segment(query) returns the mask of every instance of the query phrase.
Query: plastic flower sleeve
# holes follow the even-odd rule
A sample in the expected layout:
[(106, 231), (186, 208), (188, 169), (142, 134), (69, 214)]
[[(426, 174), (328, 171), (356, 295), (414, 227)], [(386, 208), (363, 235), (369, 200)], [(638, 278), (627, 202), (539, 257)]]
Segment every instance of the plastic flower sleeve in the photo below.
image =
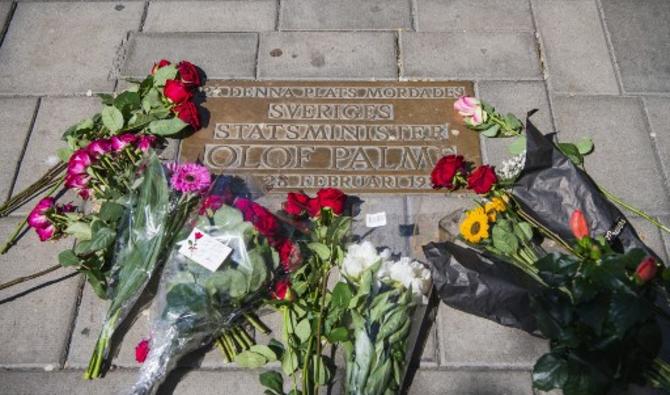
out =
[[(152, 321), (150, 352), (140, 371), (139, 378), (132, 390), (132, 394), (153, 394), (182, 356), (210, 343), (224, 330), (231, 327), (242, 314), (255, 306), (268, 287), (275, 266), (272, 251), (265, 240), (258, 237), (251, 223), (244, 221), (241, 212), (224, 204), (210, 215), (201, 215), (190, 226), (185, 226), (180, 235), (181, 242), (174, 247), (164, 269), (154, 307), (155, 317)], [(221, 256), (222, 263), (214, 272), (179, 253), (181, 247), (198, 249), (198, 243), (205, 237), (210, 237), (232, 249), (227, 257)]]
[(638, 235), (627, 219), (617, 207), (605, 197), (593, 180), (587, 174), (572, 163), (569, 158), (559, 151), (548, 137), (543, 135), (531, 122), (527, 121), (526, 133), (527, 137), (527, 153), (525, 166), (511, 193), (524, 211), (538, 222), (568, 242), (576, 241), (569, 227), (569, 219), (574, 210), (579, 209), (586, 216), (592, 236), (605, 236), (613, 247), (621, 252), (628, 251), (639, 247), (660, 261), (659, 257), (641, 241)]

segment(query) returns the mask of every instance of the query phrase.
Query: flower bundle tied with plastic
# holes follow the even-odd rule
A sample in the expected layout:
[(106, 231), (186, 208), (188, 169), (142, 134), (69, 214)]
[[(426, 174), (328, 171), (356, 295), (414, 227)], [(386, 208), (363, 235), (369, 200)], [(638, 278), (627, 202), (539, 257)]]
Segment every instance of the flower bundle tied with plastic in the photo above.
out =
[[(212, 195), (204, 200), (205, 207), (200, 211), (200, 215), (183, 228), (178, 238), (181, 242), (174, 247), (164, 269), (154, 307), (156, 315), (152, 322), (150, 352), (141, 369), (139, 378), (132, 390), (132, 394), (154, 394), (160, 384), (181, 357), (205, 345), (215, 341), (226, 355), (237, 347), (231, 344), (231, 337), (243, 344), (251, 345), (254, 341), (242, 330), (236, 330), (242, 320), (265, 296), (272, 280), (278, 257), (265, 238), (259, 235), (250, 222), (246, 222), (238, 209), (223, 204), (223, 197)], [(230, 336), (221, 336), (232, 331)]]

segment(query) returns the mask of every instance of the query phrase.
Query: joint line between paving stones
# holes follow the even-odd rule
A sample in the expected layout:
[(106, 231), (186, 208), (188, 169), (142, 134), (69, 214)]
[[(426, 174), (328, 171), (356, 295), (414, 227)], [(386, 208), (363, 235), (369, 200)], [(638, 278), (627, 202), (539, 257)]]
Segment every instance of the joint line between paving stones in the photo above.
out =
[(414, 32), (418, 32), (418, 7), (417, 0), (410, 0), (410, 25)]
[(80, 279), (79, 290), (75, 302), (75, 306), (72, 313), (71, 319), (66, 338), (65, 346), (60, 364), (61, 369), (64, 368), (67, 361), (74, 336), (74, 332), (82, 301), (84, 289), (86, 285), (86, 281), (82, 275)]
[(638, 97), (638, 102), (639, 102), (644, 116), (644, 120), (645, 126), (647, 130), (647, 138), (649, 139), (656, 162), (658, 168), (662, 179), (663, 179), (663, 188), (666, 194), (666, 196), (670, 196), (670, 177), (666, 172), (662, 162), (662, 157), (660, 153), (660, 148), (658, 145), (655, 137), (652, 137), (653, 130), (651, 124), (649, 114), (646, 107), (646, 103), (642, 97)]
[(0, 47), (2, 47), (2, 45), (6, 36), (6, 34), (9, 29), (10, 24), (13, 17), (18, 4), (15, 2), (13, 2), (7, 15), (4, 21), (1, 21), (2, 25), (0, 29)]
[(278, 32), (280, 31), (280, 21), (281, 11), (282, 5), (281, 0), (277, 0), (275, 4), (276, 5), (275, 20), (275, 28), (274, 30)]
[(395, 31), (394, 40), (394, 46), (396, 61), (396, 68), (397, 78), (399, 82), (403, 74), (402, 51), (400, 33), (401, 35), (401, 30)]
[(610, 33), (606, 23), (605, 13), (600, 0), (595, 0), (595, 4), (597, 9), (602, 30), (604, 34), (606, 41), (608, 53), (614, 69), (618, 87), (620, 94), (625, 92), (623, 85), (622, 75), (615, 55)]
[(35, 126), (38, 113), (41, 106), (41, 97), (38, 97), (36, 102), (34, 106), (34, 110), (31, 119), (24, 143), (20, 152), (19, 157), (14, 170), (14, 174), (9, 188), (8, 194), (8, 198), (13, 195), (16, 184), (18, 177), (19, 172), (25, 156), (30, 139), (33, 133), (33, 130)]
[(257, 33), (256, 34), (256, 44), (255, 57), (256, 55), (254, 66), (254, 78), (259, 81), (260, 60), (260, 47), (261, 35)]
[(143, 32), (144, 27), (148, 14), (148, 10), (150, 5), (150, 1), (146, 0), (144, 3), (142, 14), (140, 21), (139, 27), (138, 28), (138, 32)]

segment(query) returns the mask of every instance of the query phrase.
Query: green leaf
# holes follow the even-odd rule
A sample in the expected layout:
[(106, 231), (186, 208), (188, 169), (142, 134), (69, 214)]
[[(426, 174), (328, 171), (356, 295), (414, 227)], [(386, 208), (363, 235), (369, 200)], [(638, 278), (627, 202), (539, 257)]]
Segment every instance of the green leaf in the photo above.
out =
[[(326, 385), (330, 381), (331, 373), (328, 365), (324, 357), (320, 355), (313, 355), (312, 358), (313, 363), (314, 381), (318, 384), (322, 385)], [(317, 370), (317, 365), (318, 367), (318, 373)]]
[(481, 134), (487, 137), (494, 138), (492, 137), (496, 137), (500, 129), (500, 127), (498, 124), (494, 124), (494, 125), (487, 129), (481, 132)]
[(265, 357), (267, 361), (275, 361), (277, 360), (277, 356), (275, 352), (269, 347), (265, 345), (255, 344), (249, 348), (249, 350)]
[(161, 95), (158, 89), (153, 88), (148, 91), (146, 95), (142, 100), (142, 107), (145, 112), (149, 112), (153, 108), (162, 107), (163, 103), (161, 99)]
[(581, 139), (575, 144), (577, 148), (579, 153), (583, 156), (590, 154), (593, 150), (594, 149), (594, 145), (592, 139), (589, 137), (585, 137)]
[(533, 369), (532, 375), (533, 385), (536, 388), (545, 391), (549, 391), (553, 389), (562, 388), (568, 380), (569, 375), (568, 362), (564, 359), (548, 352), (538, 359)]
[(332, 290), (330, 303), (333, 309), (343, 309), (348, 307), (350, 301), (353, 295), (347, 284), (343, 282), (339, 282)]
[(509, 144), (508, 149), (509, 152), (513, 155), (517, 155), (521, 154), (525, 149), (526, 151), (526, 144), (527, 146), (526, 137), (524, 136), (518, 136), (520, 137), (515, 138), (513, 142)]
[(57, 149), (56, 153), (59, 158), (62, 162), (68, 162), (71, 155), (72, 155), (73, 151), (73, 150), (68, 147), (63, 147), (58, 149)]
[(175, 65), (171, 64), (160, 68), (156, 72), (153, 77), (153, 82), (155, 87), (160, 87), (164, 86), (166, 81), (169, 79), (175, 79), (177, 75), (177, 70)]
[(492, 236), (493, 243), (495, 248), (501, 251), (502, 253), (510, 255), (515, 253), (519, 248), (519, 241), (515, 235), (511, 232), (503, 228), (504, 227), (493, 225)]
[(130, 111), (139, 110), (141, 105), (141, 100), (139, 94), (135, 92), (125, 91), (118, 95), (114, 100), (114, 106), (118, 109), (123, 113), (129, 113)]
[(59, 253), (58, 258), (60, 265), (65, 267), (78, 265), (81, 263), (81, 259), (75, 255), (74, 251), (70, 249), (63, 251)]
[(520, 119), (515, 116), (514, 114), (510, 113), (508, 113), (504, 118), (504, 120), (508, 128), (515, 130), (521, 129), (523, 125)]
[(260, 374), (259, 377), (260, 383), (271, 390), (273, 394), (280, 395), (284, 395), (283, 388), (283, 376), (279, 372), (273, 371), (268, 371)]
[(252, 351), (248, 350), (240, 353), (235, 356), (234, 360), (239, 366), (252, 369), (261, 367), (265, 365), (268, 361), (264, 356)]
[(105, 127), (109, 129), (111, 133), (115, 133), (122, 129), (124, 125), (124, 119), (123, 115), (120, 110), (112, 106), (105, 106), (102, 111), (102, 121)]
[(316, 242), (312, 242), (307, 244), (307, 247), (318, 255), (321, 260), (328, 260), (330, 257), (330, 249), (325, 245), (321, 243)]
[(580, 152), (576, 145), (569, 143), (559, 143), (558, 146), (559, 150), (569, 158), (575, 165), (580, 166), (583, 164), (583, 157)]
[(167, 136), (175, 134), (179, 132), (189, 125), (177, 117), (173, 117), (175, 118), (154, 121), (149, 124), (149, 129), (151, 133), (156, 135), (163, 136)]
[(105, 201), (102, 205), (99, 212), (99, 216), (101, 220), (106, 222), (111, 223), (115, 222), (121, 218), (125, 211), (125, 206), (109, 201)]
[(108, 227), (102, 227), (95, 232), (94, 232), (91, 239), (90, 250), (95, 251), (109, 247), (116, 239), (116, 231)]
[(282, 369), (286, 375), (291, 375), (298, 367), (298, 358), (295, 350), (289, 351), (288, 349), (283, 355), (281, 363)]
[(153, 116), (140, 113), (136, 113), (130, 118), (128, 125), (128, 129), (140, 129), (144, 127), (157, 119)]
[(294, 332), (302, 342), (306, 342), (309, 338), (311, 334), (311, 327), (309, 319), (305, 318), (305, 319), (301, 320), (296, 327), (295, 326)]
[(100, 93), (96, 95), (101, 99), (101, 102), (105, 105), (110, 106), (112, 105), (114, 101), (114, 97), (112, 95), (103, 93)]
[(91, 239), (91, 228), (89, 224), (81, 221), (77, 221), (69, 224), (67, 228), (65, 229), (65, 233), (69, 234), (82, 241), (89, 240)]
[(640, 322), (647, 320), (651, 314), (651, 310), (647, 307), (647, 303), (640, 299), (637, 295), (633, 295), (616, 292), (612, 297), (609, 308), (609, 321), (614, 327), (618, 336), (622, 339), (631, 327)]
[(515, 234), (518, 238), (522, 240), (529, 241), (533, 238), (533, 231), (532, 227), (529, 223), (525, 222), (514, 223), (514, 230)]
[(331, 343), (336, 343), (345, 341), (349, 339), (349, 333), (347, 329), (343, 327), (339, 327), (331, 330), (326, 336)]
[(98, 297), (102, 299), (107, 299), (108, 297), (106, 294), (106, 285), (104, 281), (104, 276), (100, 272), (96, 270), (97, 271), (87, 271), (86, 274), (87, 279), (92, 288)]

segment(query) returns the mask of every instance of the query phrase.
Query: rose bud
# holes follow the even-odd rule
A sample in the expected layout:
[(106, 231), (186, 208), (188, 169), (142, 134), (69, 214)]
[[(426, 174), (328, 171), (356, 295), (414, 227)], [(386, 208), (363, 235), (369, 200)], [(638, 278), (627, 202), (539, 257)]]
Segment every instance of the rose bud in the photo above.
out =
[(197, 108), (192, 102), (185, 102), (176, 106), (173, 111), (176, 113), (178, 118), (187, 123), (195, 130), (199, 130), (201, 126), (199, 115)]
[(476, 169), (468, 176), (467, 180), (468, 188), (479, 194), (484, 194), (489, 192), (497, 181), (497, 177), (494, 170), (492, 166), (486, 165), (482, 165)]
[(137, 143), (137, 147), (140, 151), (145, 152), (150, 148), (151, 148), (156, 141), (157, 141), (157, 137), (153, 135), (141, 135), (138, 139), (136, 143)]
[(453, 181), (459, 172), (465, 171), (465, 162), (462, 155), (448, 155), (441, 158), (437, 163), (431, 173), (432, 184), (434, 189), (445, 188), (449, 190), (454, 190), (459, 186)]
[(277, 300), (284, 301), (290, 301), (294, 298), (290, 289), (290, 282), (287, 278), (282, 280), (278, 280), (275, 284), (272, 293), (272, 297)]
[(46, 215), (47, 211), (54, 206), (55, 199), (52, 197), (47, 197), (40, 200), (30, 213), (27, 220), (28, 224), (32, 227), (37, 229), (46, 227), (51, 223)]
[(40, 241), (46, 241), (52, 239), (56, 231), (56, 227), (52, 224), (42, 228), (37, 228), (35, 229), (39, 237)]
[(148, 354), (150, 350), (149, 344), (149, 340), (147, 339), (143, 339), (136, 345), (135, 350), (135, 356), (136, 360), (138, 363), (142, 363), (145, 361)]
[(65, 178), (64, 183), (67, 188), (72, 189), (82, 189), (86, 187), (90, 178), (87, 174), (68, 174)]
[(119, 152), (123, 150), (126, 146), (136, 141), (136, 136), (129, 133), (118, 136), (112, 136), (111, 141), (112, 148), (115, 152)]
[(151, 70), (151, 75), (154, 75), (158, 69), (171, 64), (168, 60), (164, 59), (163, 59), (158, 62), (159, 63), (154, 63), (154, 64)]
[(286, 272), (289, 273), (295, 270), (299, 267), (302, 262), (302, 257), (300, 248), (295, 243), (290, 240), (286, 240), (279, 248), (280, 263)]
[(658, 268), (655, 261), (654, 257), (647, 257), (639, 264), (635, 272), (635, 276), (640, 283), (645, 283), (649, 281), (654, 278), (657, 272)]
[(187, 87), (192, 88), (198, 87), (201, 83), (199, 73), (196, 67), (192, 63), (183, 60), (177, 65), (177, 69), (181, 80)]
[(92, 158), (97, 159), (102, 156), (110, 152), (112, 148), (110, 140), (104, 139), (95, 140), (88, 145), (86, 149), (88, 153)]
[(191, 100), (192, 94), (188, 88), (181, 81), (175, 80), (167, 80), (163, 92), (164, 96), (171, 102), (176, 104), (180, 104)]
[(577, 209), (573, 211), (569, 220), (569, 225), (571, 230), (573, 234), (577, 239), (581, 239), (585, 237), (589, 236), (589, 231), (587, 223), (584, 215), (582, 211)]
[(317, 197), (319, 204), (322, 208), (330, 208), (335, 215), (341, 215), (344, 211), (345, 205), (347, 197), (342, 191), (336, 188), (321, 188), (317, 193)]

